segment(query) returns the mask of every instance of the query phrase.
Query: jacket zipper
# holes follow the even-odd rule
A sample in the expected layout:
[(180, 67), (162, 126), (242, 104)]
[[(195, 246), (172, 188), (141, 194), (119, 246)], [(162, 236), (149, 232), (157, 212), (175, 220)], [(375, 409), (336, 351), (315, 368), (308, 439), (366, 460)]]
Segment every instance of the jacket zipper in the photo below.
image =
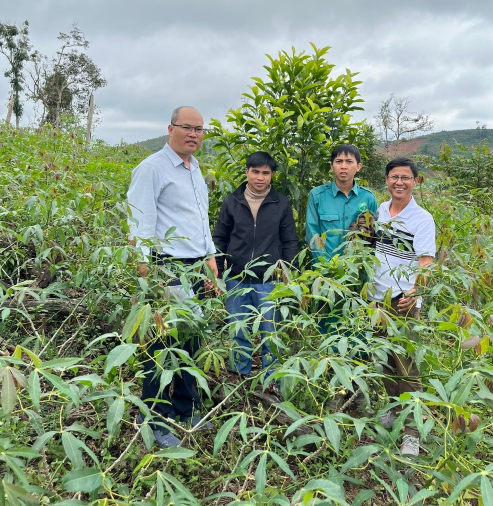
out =
[[(254, 225), (253, 244), (251, 257), (251, 261), (253, 261), (254, 257), (255, 246), (256, 232), (256, 223), (254, 220)], [(267, 202), (264, 200), (259, 207), (258, 213), (257, 214), (257, 218), (261, 207), (266, 203), (275, 203), (280, 201), (278, 200), (271, 200)], [(243, 205), (244, 205), (251, 211), (247, 203), (245, 204), (242, 200), (238, 199), (235, 195), (233, 195), (238, 202)], [(252, 217), (253, 219), (253, 215), (252, 213)]]
[(251, 261), (253, 261), (254, 257), (255, 240), (256, 236), (256, 222), (254, 222), (254, 227), (253, 242), (253, 246), (252, 250)]

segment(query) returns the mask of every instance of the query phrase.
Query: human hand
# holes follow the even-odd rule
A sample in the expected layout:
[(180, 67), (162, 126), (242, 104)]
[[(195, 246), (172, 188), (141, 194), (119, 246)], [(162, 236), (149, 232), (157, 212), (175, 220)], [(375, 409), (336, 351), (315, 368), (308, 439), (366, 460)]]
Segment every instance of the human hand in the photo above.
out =
[(404, 296), (400, 298), (397, 307), (399, 313), (406, 314), (410, 312), (417, 303), (417, 297), (411, 295), (415, 291), (414, 287), (404, 294)]

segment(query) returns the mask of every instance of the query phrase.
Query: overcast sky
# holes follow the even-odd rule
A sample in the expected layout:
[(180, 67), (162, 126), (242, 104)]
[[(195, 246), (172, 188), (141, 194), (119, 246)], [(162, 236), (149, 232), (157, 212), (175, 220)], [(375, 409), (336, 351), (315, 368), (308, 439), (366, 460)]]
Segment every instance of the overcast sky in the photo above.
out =
[[(172, 109), (180, 105), (192, 105), (200, 109), (207, 123), (211, 117), (223, 120), (226, 110), (240, 106), (242, 93), (247, 92), (253, 76), (264, 77), (265, 54), (276, 55), (279, 50), (290, 51), (291, 47), (311, 53), (310, 41), (319, 47), (331, 46), (327, 59), (336, 66), (332, 74), (337, 76), (348, 68), (364, 82), (359, 89), (364, 102), (365, 113), (358, 117), (372, 119), (383, 100), (391, 94), (410, 97), (413, 111), (430, 113), (436, 120), (435, 131), (476, 127), (476, 120), (493, 128), (493, 3), (489, 0), (416, 0), (409, 2), (388, 0), (90, 0), (2, 0), (0, 22), (20, 23), (26, 19), (30, 22), (30, 38), (35, 49), (47, 55), (53, 54), (58, 46), (58, 32), (69, 32), (73, 23), (77, 24), (91, 44), (89, 54), (101, 70), (109, 86), (96, 92), (95, 99), (101, 110), (101, 123), (95, 135), (110, 143), (139, 141), (165, 134)], [(5, 58), (0, 54), (0, 106), (6, 106), (9, 86), (2, 73), (7, 67)]]

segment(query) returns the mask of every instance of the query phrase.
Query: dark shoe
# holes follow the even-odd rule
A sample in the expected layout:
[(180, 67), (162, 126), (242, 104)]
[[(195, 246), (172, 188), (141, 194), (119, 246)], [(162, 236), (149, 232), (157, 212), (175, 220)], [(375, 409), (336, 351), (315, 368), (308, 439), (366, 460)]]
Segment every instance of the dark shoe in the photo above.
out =
[[(156, 444), (161, 448), (177, 447), (181, 444), (181, 440), (167, 429), (163, 427), (159, 427), (155, 429), (154, 428), (153, 433)], [(140, 412), (136, 420), (136, 425), (140, 426), (144, 423), (145, 419), (144, 415)], [(167, 415), (170, 417), (172, 415)]]
[(393, 425), (397, 418), (396, 417), (390, 410), (380, 416), (380, 422), (382, 426), (386, 429), (390, 429), (394, 426)]
[(153, 432), (156, 443), (160, 448), (178, 447), (181, 443), (181, 440), (168, 430), (163, 428), (159, 428), (153, 431)]
[[(191, 424), (192, 427), (196, 427), (203, 420), (203, 416), (195, 416), (187, 417), (181, 416), (180, 419), (181, 422)], [(210, 430), (214, 429), (214, 425), (210, 422), (206, 422), (202, 424), (201, 424), (198, 430), (204, 431), (206, 430)]]

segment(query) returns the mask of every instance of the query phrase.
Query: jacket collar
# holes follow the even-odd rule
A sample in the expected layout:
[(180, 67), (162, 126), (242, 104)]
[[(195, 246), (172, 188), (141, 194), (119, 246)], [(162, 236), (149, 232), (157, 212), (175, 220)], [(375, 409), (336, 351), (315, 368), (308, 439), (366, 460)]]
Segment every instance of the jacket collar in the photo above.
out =
[[(247, 183), (245, 180), (233, 193), (233, 194), (239, 201), (246, 202), (244, 195), (245, 190)], [(264, 202), (273, 202), (279, 200), (277, 193), (273, 188), (271, 184), (271, 189), (269, 193), (267, 195), (264, 200)]]
[[(340, 192), (344, 194), (339, 188), (334, 180), (331, 184), (331, 188), (333, 196), (334, 198)], [(357, 196), (359, 192), (359, 187), (355, 181), (354, 182), (353, 187), (349, 190), (348, 195), (351, 193), (355, 194)]]

